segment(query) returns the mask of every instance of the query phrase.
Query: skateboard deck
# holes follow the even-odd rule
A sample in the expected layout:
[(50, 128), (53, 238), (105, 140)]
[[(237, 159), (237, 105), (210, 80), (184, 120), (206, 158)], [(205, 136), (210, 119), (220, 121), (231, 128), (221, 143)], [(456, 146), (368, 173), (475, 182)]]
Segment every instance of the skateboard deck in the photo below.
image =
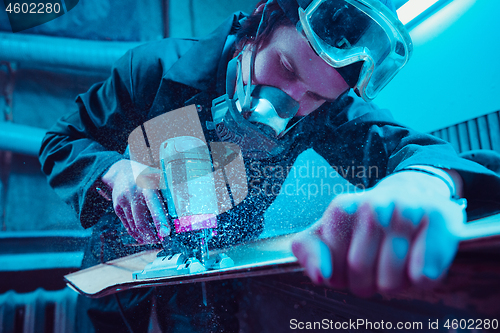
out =
[[(131, 255), (75, 272), (65, 276), (66, 283), (80, 294), (93, 298), (97, 298), (133, 288), (164, 286), (189, 283), (266, 275), (295, 272), (303, 270), (299, 265), (291, 250), (291, 242), (295, 233), (271, 238), (262, 239), (238, 245), (222, 250), (209, 251), (210, 257), (222, 253), (226, 254), (235, 262), (233, 267), (188, 274), (141, 279), (133, 279), (133, 273), (143, 270), (150, 263), (154, 261), (159, 250), (146, 251)], [(465, 226), (473, 239), (464, 241), (460, 245), (460, 250), (468, 252), (484, 251), (496, 253), (500, 252), (500, 213), (473, 221), (475, 223)], [(452, 265), (450, 272), (454, 271), (456, 265)], [(463, 227), (458, 231), (462, 232)]]
[(291, 250), (291, 241), (293, 234), (272, 238), (259, 240), (239, 245), (223, 250), (210, 251), (210, 256), (214, 256), (221, 252), (227, 254), (234, 262), (234, 266), (229, 268), (214, 270), (209, 270), (197, 273), (137, 280), (133, 279), (133, 273), (142, 270), (155, 259), (159, 250), (151, 250), (131, 255), (75, 272), (65, 276), (65, 280), (69, 286), (80, 294), (93, 298), (97, 298), (133, 288), (164, 286), (178, 284), (247, 277), (298, 271), (302, 270)]

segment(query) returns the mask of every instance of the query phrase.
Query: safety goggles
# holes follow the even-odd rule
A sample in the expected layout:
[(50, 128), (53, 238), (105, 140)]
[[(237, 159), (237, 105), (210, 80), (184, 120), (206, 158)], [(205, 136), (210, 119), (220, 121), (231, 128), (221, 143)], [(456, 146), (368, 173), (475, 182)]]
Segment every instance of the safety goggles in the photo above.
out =
[(388, 8), (376, 0), (313, 0), (305, 10), (299, 6), (299, 21), (296, 26), (299, 32), (303, 33), (317, 54), (332, 67), (337, 68), (339, 72), (358, 95), (366, 101), (374, 99), (408, 61), (413, 51), (412, 41), (404, 26)]

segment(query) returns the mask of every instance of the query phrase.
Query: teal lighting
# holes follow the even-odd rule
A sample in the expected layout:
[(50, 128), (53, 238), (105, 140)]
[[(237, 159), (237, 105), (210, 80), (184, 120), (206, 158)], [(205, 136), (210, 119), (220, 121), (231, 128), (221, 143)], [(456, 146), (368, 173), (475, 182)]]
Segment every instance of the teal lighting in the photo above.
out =
[(433, 14), (451, 0), (409, 0), (397, 10), (398, 16), (400, 20), (407, 28), (409, 30), (420, 23), (427, 18)]

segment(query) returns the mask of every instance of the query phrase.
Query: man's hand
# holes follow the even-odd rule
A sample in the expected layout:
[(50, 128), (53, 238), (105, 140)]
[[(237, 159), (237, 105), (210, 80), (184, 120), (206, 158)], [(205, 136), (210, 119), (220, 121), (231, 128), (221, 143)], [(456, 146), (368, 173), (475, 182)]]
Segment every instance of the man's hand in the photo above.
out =
[[(138, 185), (134, 176), (140, 174), (149, 167), (133, 161), (127, 160), (120, 160), (111, 166), (111, 168), (102, 176), (102, 180), (112, 191), (112, 198), (114, 210), (130, 235), (136, 239), (140, 244), (148, 244), (161, 242), (159, 238), (167, 237), (170, 233), (166, 208), (157, 189), (150, 189), (154, 186), (147, 186), (150, 188), (144, 188)], [(151, 173), (146, 177), (150, 177), (151, 184), (159, 184), (159, 173)], [(142, 180), (144, 183), (144, 176)]]
[(450, 191), (447, 185), (438, 178), (418, 171), (404, 171), (392, 175), (384, 179), (375, 187), (362, 193), (341, 195), (334, 199), (322, 217), (315, 225), (298, 235), (292, 245), (293, 252), (313, 282), (339, 288), (348, 287), (355, 295), (368, 296), (376, 292), (390, 292), (400, 290), (411, 284), (423, 287), (431, 285), (443, 277), (452, 262), (458, 247), (458, 239), (448, 231), (447, 224), (452, 223), (463, 223), (465, 218), (464, 208), (450, 199)]

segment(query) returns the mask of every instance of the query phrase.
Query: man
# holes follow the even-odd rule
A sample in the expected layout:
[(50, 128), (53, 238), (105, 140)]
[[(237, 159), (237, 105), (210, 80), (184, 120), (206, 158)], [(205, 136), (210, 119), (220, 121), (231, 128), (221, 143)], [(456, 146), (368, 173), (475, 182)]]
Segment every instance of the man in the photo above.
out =
[[(351, 0), (303, 1), (279, 0), (259, 3), (251, 16), (235, 15), (211, 35), (201, 41), (169, 39), (145, 45), (131, 51), (117, 62), (109, 79), (96, 85), (77, 98), (78, 110), (61, 119), (48, 133), (43, 142), (40, 160), (51, 185), (76, 211), (84, 227), (94, 226), (94, 234), (85, 257), (84, 267), (144, 249), (125, 242), (127, 232), (141, 244), (155, 243), (170, 233), (166, 208), (157, 191), (137, 186), (134, 175), (147, 167), (126, 158), (127, 138), (134, 129), (149, 120), (186, 105), (197, 104), (206, 141), (229, 141), (241, 145), (247, 167), (257, 161), (260, 168), (277, 167), (288, 170), (300, 153), (312, 147), (333, 166), (353, 165), (378, 168), (377, 178), (366, 175), (346, 175), (350, 182), (369, 189), (359, 194), (339, 195), (332, 203), (319, 221), (294, 241), (293, 251), (313, 282), (349, 289), (362, 297), (377, 291), (398, 290), (409, 283), (424, 286), (441, 278), (453, 260), (459, 242), (447, 230), (447, 223), (462, 223), (466, 217), (464, 196), (468, 201), (469, 217), (490, 212), (499, 207), (499, 191), (478, 191), (484, 187), (500, 189), (500, 177), (474, 163), (458, 158), (449, 144), (397, 124), (388, 113), (369, 103), (407, 61), (411, 53), (411, 41), (396, 17), (390, 0)], [(235, 308), (224, 303), (231, 299), (232, 288), (227, 284), (216, 289), (219, 296), (211, 311), (193, 306), (201, 303), (199, 292), (191, 286), (157, 290), (156, 299), (162, 325), (178, 331), (201, 330), (218, 315), (224, 331), (238, 330), (233, 316)], [(247, 196), (240, 204), (218, 216), (219, 229), (212, 246), (223, 246), (255, 238), (263, 229), (263, 214), (276, 196), (262, 192)], [(145, 330), (153, 291), (139, 290), (88, 305), (88, 314), (97, 329), (128, 325), (134, 331)], [(276, 103), (264, 113), (256, 106), (264, 95)], [(282, 184), (285, 178), (276, 176), (265, 179), (272, 184)], [(228, 101), (221, 110), (214, 101)], [(228, 98), (216, 99), (226, 93)], [(483, 206), (489, 201), (493, 208)]]

